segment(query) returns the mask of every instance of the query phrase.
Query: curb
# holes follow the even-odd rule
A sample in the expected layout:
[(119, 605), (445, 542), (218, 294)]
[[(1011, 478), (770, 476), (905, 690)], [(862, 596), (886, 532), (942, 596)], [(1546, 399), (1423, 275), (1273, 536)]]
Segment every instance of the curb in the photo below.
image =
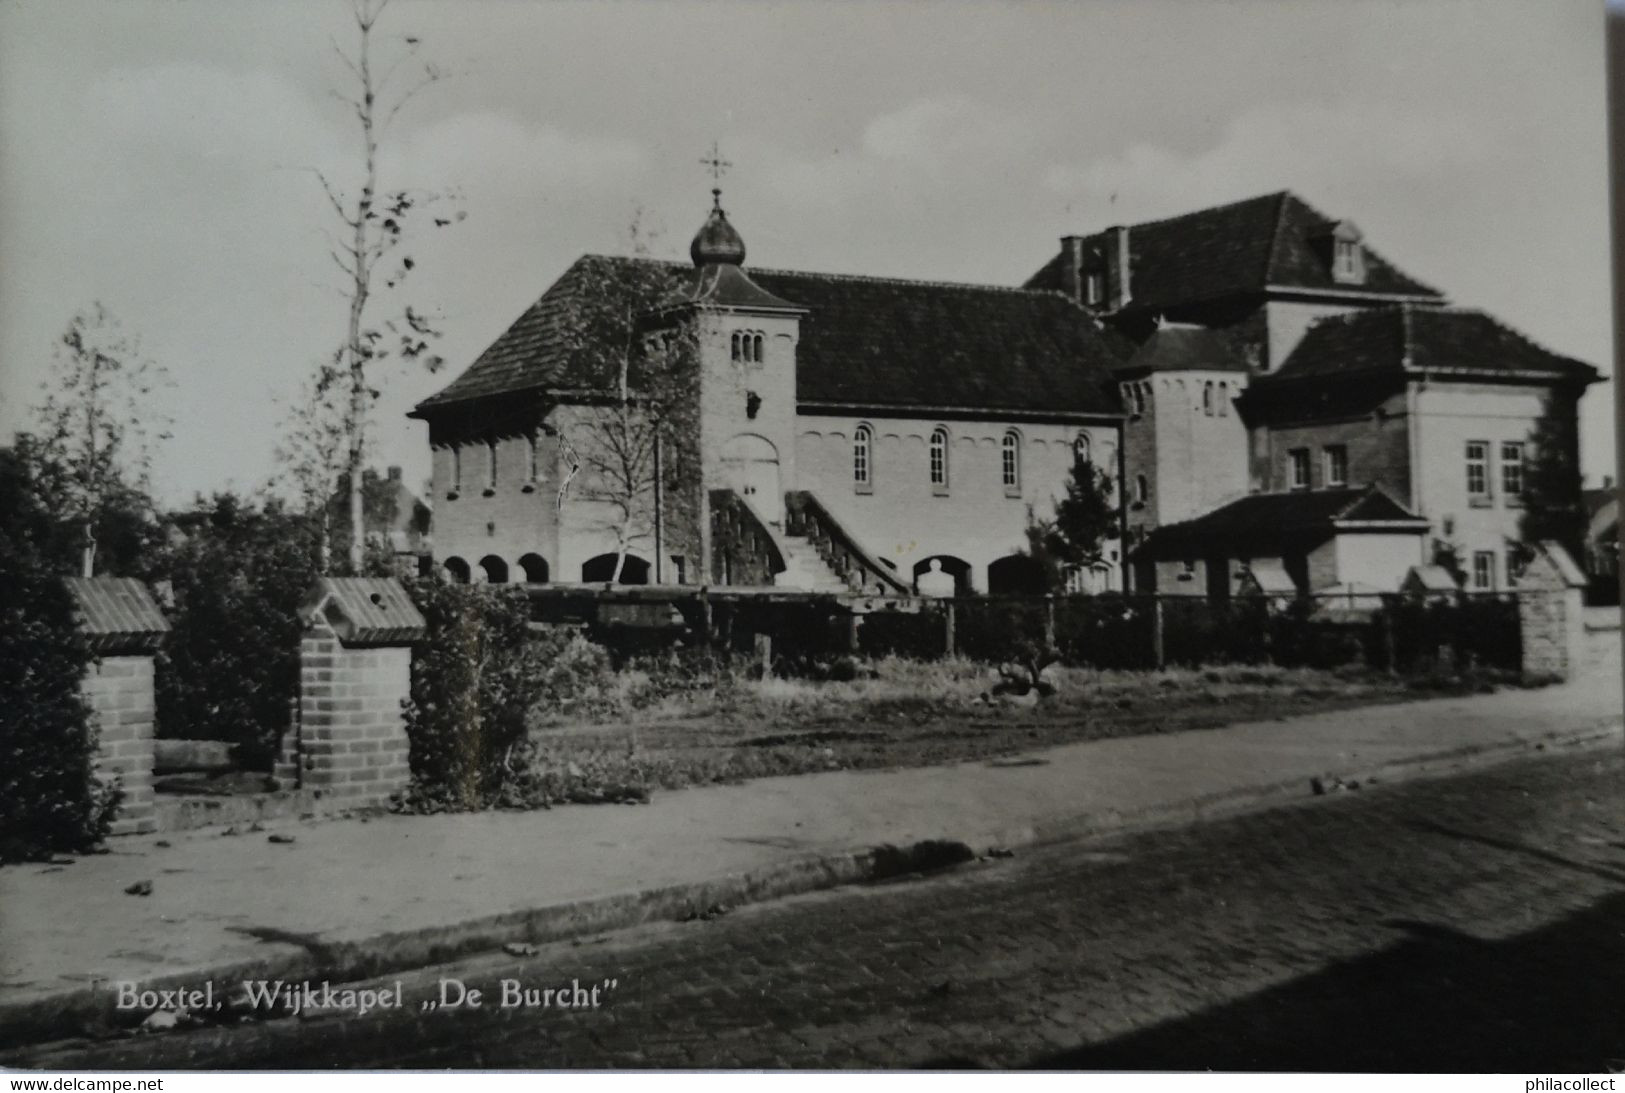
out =
[[(1311, 802), (1315, 796), (1300, 776), (1142, 809), (1097, 811), (996, 831), (948, 833), (902, 850), (891, 845), (804, 856), (745, 873), (619, 893), (356, 940), (306, 943), (306, 952), (200, 969), (143, 981), (144, 988), (172, 989), (211, 980), (265, 979), (354, 981), (425, 967), (500, 948), (505, 942), (547, 943), (700, 913), (714, 905), (738, 906), (945, 865), (943, 847), (1027, 847), (1186, 826), (1275, 807), (1292, 801)], [(1491, 766), (1547, 750), (1592, 748), (1616, 741), (1619, 728), (1602, 722), (1590, 728), (1525, 740), (1442, 751), (1365, 768), (1323, 773), (1323, 783), (1352, 790), (1367, 784), (1389, 784)], [(7, 1051), (120, 1026), (110, 990), (94, 985), (0, 1007), (0, 1050)]]

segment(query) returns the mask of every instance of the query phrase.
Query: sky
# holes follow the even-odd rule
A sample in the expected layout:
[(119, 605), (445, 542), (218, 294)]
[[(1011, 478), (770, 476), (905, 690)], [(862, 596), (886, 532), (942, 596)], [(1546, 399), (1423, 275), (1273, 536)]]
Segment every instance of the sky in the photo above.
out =
[[(681, 257), (711, 203), (703, 156), (716, 140), (729, 162), (723, 200), (756, 266), (1018, 285), (1053, 254), (1059, 238), (1289, 188), (1326, 214), (1353, 219), (1377, 252), (1461, 305), (1483, 308), (1550, 348), (1611, 370), (1603, 6), (1593, 0), (1223, 0), (960, 0), (815, 0), (581, 3), (552, 0), (394, 0), (381, 25), (380, 50), (414, 50), (448, 72), (398, 114), (383, 139), (382, 185), (452, 192), (466, 219), (414, 242), (415, 271), (398, 300), (441, 315), (443, 372), (402, 364), (381, 375), (371, 461), (420, 482), (429, 470), (425, 427), (403, 413), (459, 373), (581, 253), (628, 253), (636, 220), (655, 254)], [(347, 307), (327, 247), (335, 224), (312, 167), (347, 185), (359, 174), (359, 132), (338, 96), (348, 76), (334, 48), (355, 39), (346, 0), (13, 0), (0, 6), (0, 437), (25, 427), (71, 316), (99, 300), (168, 372), (171, 436), (155, 453), (154, 489), (167, 505), (220, 489), (257, 490), (273, 477), (281, 422), (311, 370), (343, 341)], [(1613, 471), (1613, 386), (1598, 385), (1581, 414), (1584, 466), (1593, 480)]]

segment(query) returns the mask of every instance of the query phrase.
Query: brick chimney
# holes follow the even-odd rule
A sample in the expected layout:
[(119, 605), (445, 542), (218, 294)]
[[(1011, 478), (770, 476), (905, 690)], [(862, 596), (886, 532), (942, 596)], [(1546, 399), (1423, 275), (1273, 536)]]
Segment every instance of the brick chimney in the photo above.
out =
[(1068, 235), (1061, 238), (1062, 280), (1062, 290), (1073, 301), (1081, 303), (1084, 301), (1082, 275), (1083, 253), (1083, 236)]
[(1107, 281), (1105, 299), (1107, 307), (1117, 311), (1132, 301), (1131, 269), (1131, 257), (1129, 228), (1119, 225), (1107, 228)]

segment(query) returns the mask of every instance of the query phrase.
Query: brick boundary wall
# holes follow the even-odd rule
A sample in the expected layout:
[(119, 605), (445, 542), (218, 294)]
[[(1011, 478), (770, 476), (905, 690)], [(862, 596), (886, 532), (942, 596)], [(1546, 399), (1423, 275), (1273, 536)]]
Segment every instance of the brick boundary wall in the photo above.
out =
[(321, 621), (312, 621), (301, 641), (301, 685), (297, 722), (286, 736), (276, 771), (281, 788), (288, 789), (296, 770), (298, 785), (332, 802), (356, 808), (381, 806), (409, 781), (408, 746), (402, 702), (409, 694), (411, 653), (410, 646), (346, 646), (332, 627)]
[(96, 773), (105, 778), (118, 777), (124, 794), (109, 832), (113, 836), (153, 832), (157, 826), (153, 784), (155, 704), (154, 691), (154, 660), (150, 654), (126, 655), (105, 655), (91, 665), (81, 683), (81, 693), (91, 708), (98, 731), (98, 747), (94, 762)]

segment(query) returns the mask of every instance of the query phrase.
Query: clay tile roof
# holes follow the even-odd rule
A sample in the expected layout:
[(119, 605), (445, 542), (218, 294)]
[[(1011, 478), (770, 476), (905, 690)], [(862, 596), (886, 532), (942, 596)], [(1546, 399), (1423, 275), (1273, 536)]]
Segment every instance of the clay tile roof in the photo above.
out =
[[(1054, 414), (1120, 414), (1109, 373), (1120, 340), (1097, 329), (1083, 310), (1053, 293), (1003, 287), (753, 269), (744, 281), (766, 299), (699, 301), (724, 306), (794, 307), (802, 311), (796, 392), (800, 403), (874, 408), (948, 408)], [(653, 260), (588, 256), (579, 260), (457, 379), (413, 410), (415, 417), (468, 400), (526, 392), (609, 392), (617, 381), (610, 356), (592, 347), (608, 339), (625, 339), (604, 316), (684, 302), (696, 271)]]
[(1467, 309), (1404, 306), (1364, 310), (1323, 318), (1312, 325), (1281, 366), (1261, 383), (1343, 374), (1404, 371), (1467, 372), (1483, 376), (1534, 374), (1589, 384), (1599, 375), (1593, 366), (1549, 351), (1484, 312)]
[(398, 580), (391, 578), (323, 577), (305, 601), (301, 613), (306, 619), (317, 615), (336, 632), (345, 645), (402, 645), (423, 639), (427, 623)]
[[(1344, 285), (1333, 279), (1325, 241), (1341, 222), (1324, 216), (1290, 191), (1283, 191), (1129, 227), (1131, 308), (1147, 310), (1173, 309), (1194, 302), (1263, 291), (1266, 286), (1432, 297), (1442, 301), (1442, 293), (1398, 270), (1366, 246), (1364, 282)], [(1028, 287), (1061, 291), (1063, 254), (1058, 254), (1029, 280)], [(1085, 250), (1106, 245), (1105, 233), (1085, 237)]]
[(1194, 519), (1154, 529), (1135, 553), (1138, 558), (1175, 559), (1206, 556), (1214, 551), (1245, 556), (1255, 552), (1268, 555), (1278, 554), (1285, 540), (1327, 538), (1342, 526), (1384, 524), (1399, 532), (1424, 533), (1429, 523), (1405, 508), (1377, 486), (1357, 488), (1248, 495)]
[(1125, 372), (1151, 372), (1193, 370), (1248, 372), (1248, 365), (1236, 352), (1230, 339), (1223, 333), (1207, 328), (1191, 326), (1166, 326), (1155, 331), (1119, 368)]
[(151, 652), (170, 627), (146, 586), (134, 578), (94, 577), (68, 577), (63, 580), (75, 603), (81, 629), (87, 636), (92, 649), (100, 653)]

